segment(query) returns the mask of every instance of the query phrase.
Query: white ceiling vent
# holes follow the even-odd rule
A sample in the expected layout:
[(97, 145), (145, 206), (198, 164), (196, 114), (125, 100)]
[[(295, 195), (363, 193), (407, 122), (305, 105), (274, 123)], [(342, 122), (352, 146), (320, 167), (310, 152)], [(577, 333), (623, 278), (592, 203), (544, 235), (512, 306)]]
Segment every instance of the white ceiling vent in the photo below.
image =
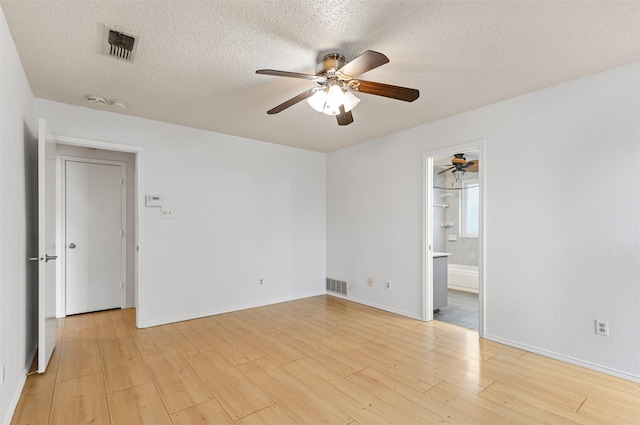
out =
[(133, 62), (138, 43), (139, 37), (136, 35), (131, 33), (118, 30), (105, 24), (104, 29), (102, 53), (105, 55), (126, 61)]

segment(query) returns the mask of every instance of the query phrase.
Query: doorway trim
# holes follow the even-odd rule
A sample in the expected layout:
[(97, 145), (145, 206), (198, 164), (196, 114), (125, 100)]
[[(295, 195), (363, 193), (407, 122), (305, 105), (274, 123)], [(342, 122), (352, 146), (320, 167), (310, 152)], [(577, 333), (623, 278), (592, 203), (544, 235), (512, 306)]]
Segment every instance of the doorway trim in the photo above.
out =
[(121, 188), (121, 228), (123, 232), (121, 236), (121, 262), (120, 279), (121, 283), (120, 302), (120, 309), (126, 308), (126, 296), (128, 283), (126, 278), (127, 256), (127, 249), (126, 236), (129, 230), (126, 225), (127, 219), (126, 186), (123, 182), (127, 179), (126, 172), (126, 163), (121, 161), (99, 159), (69, 155), (62, 155), (58, 157), (58, 169), (60, 170), (59, 191), (58, 199), (60, 203), (58, 207), (59, 219), (58, 227), (60, 234), (58, 244), (61, 248), (58, 255), (61, 260), (62, 267), (59, 267), (59, 271), (58, 276), (61, 283), (57, 301), (59, 306), (58, 310), (64, 313), (62, 317), (66, 317), (67, 313), (66, 297), (67, 293), (67, 273), (66, 240), (67, 222), (66, 218), (67, 182), (66, 166), (68, 162), (78, 162), (90, 164), (107, 165), (111, 165), (120, 167)]
[(484, 338), (485, 332), (485, 295), (486, 291), (485, 282), (485, 201), (486, 186), (485, 179), (485, 140), (483, 139), (462, 144), (449, 146), (424, 152), (423, 157), (423, 195), (424, 199), (423, 228), (423, 302), (423, 321), (433, 321), (433, 271), (432, 267), (433, 257), (433, 206), (434, 202), (432, 189), (433, 184), (434, 158), (455, 153), (462, 153), (474, 150), (478, 150), (478, 158), (480, 165), (478, 172), (479, 192), (479, 268), (478, 273), (479, 299), (478, 336)]
[[(55, 135), (56, 143), (60, 144), (92, 148), (122, 152), (133, 153), (135, 158), (134, 167), (134, 179), (135, 177), (134, 192), (134, 240), (135, 247), (134, 256), (134, 283), (136, 318), (136, 326), (140, 327), (141, 319), (143, 312), (144, 304), (140, 301), (142, 296), (144, 283), (142, 266), (142, 255), (139, 248), (141, 239), (143, 232), (142, 200), (143, 186), (143, 148), (139, 146), (86, 139), (59, 135)], [(60, 203), (58, 203), (58, 213), (60, 213)], [(59, 173), (58, 180), (61, 177)]]

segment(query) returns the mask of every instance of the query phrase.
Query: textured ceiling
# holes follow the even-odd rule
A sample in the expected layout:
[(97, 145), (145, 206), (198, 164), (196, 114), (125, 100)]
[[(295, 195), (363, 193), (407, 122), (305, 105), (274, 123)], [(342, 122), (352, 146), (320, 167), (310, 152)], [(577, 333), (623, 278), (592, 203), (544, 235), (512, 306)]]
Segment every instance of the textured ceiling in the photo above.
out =
[[(603, 70), (640, 60), (640, 1), (456, 1), (238, 0), (234, 1), (0, 1), (35, 97), (89, 107), (85, 96), (94, 94), (128, 103), (128, 108), (122, 113), (321, 152), (330, 151)], [(386, 54), (391, 62), (363, 75), (364, 79), (420, 89), (420, 98), (412, 104), (366, 94), (356, 94), (363, 100), (353, 111), (355, 123), (338, 128), (335, 118), (318, 113), (302, 102), (276, 115), (267, 116), (266, 111), (314, 85), (311, 81), (254, 74), (256, 69), (268, 68), (313, 74), (316, 63), (327, 52), (343, 53), (349, 61), (369, 48)], [(102, 28), (105, 23), (141, 36), (134, 64), (101, 55)]]

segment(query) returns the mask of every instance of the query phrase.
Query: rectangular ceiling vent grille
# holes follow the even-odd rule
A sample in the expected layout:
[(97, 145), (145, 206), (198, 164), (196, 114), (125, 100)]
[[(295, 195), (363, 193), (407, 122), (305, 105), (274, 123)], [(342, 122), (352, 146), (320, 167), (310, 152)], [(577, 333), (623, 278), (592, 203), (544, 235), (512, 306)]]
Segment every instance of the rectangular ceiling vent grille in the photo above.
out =
[(347, 295), (347, 282), (329, 278), (326, 278), (326, 290), (329, 292), (337, 293), (338, 294)]
[(137, 35), (117, 30), (105, 24), (104, 29), (102, 54), (126, 61), (133, 62), (138, 43), (139, 38)]

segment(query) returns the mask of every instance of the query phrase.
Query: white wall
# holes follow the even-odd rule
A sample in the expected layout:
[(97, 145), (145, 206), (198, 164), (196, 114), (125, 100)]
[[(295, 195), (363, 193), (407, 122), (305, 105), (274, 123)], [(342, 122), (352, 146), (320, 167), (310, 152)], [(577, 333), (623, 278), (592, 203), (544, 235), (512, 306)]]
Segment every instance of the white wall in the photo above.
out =
[(4, 385), (0, 385), (0, 424), (9, 423), (25, 381), (25, 375), (35, 350), (37, 334), (36, 318), (37, 310), (37, 294), (35, 284), (37, 264), (28, 262), (27, 257), (38, 255), (35, 240), (34, 214), (35, 208), (33, 188), (37, 183), (35, 175), (35, 138), (33, 96), (20, 62), (3, 13), (0, 8), (0, 345), (0, 367), (6, 367), (6, 379)]
[[(158, 208), (142, 208), (138, 312), (141, 326), (148, 326), (324, 293), (325, 261), (325, 186), (326, 155), (322, 154), (113, 113), (36, 99), (36, 116), (45, 118), (55, 135), (142, 146), (142, 194), (163, 195), (165, 205), (174, 209), (175, 220), (162, 220)], [(264, 285), (257, 284), (262, 277)]]
[[(350, 283), (350, 297), (414, 317), (422, 317), (423, 260), (423, 152), (485, 138), (485, 180), (486, 337), (640, 381), (640, 166), (640, 63), (635, 63), (364, 143), (327, 155), (327, 275)], [(609, 320), (611, 337), (595, 335), (594, 319)], [(383, 290), (382, 281), (392, 280), (392, 291)], [(374, 277), (374, 287), (367, 287), (366, 277)], [(417, 107), (430, 99), (418, 100)]]

